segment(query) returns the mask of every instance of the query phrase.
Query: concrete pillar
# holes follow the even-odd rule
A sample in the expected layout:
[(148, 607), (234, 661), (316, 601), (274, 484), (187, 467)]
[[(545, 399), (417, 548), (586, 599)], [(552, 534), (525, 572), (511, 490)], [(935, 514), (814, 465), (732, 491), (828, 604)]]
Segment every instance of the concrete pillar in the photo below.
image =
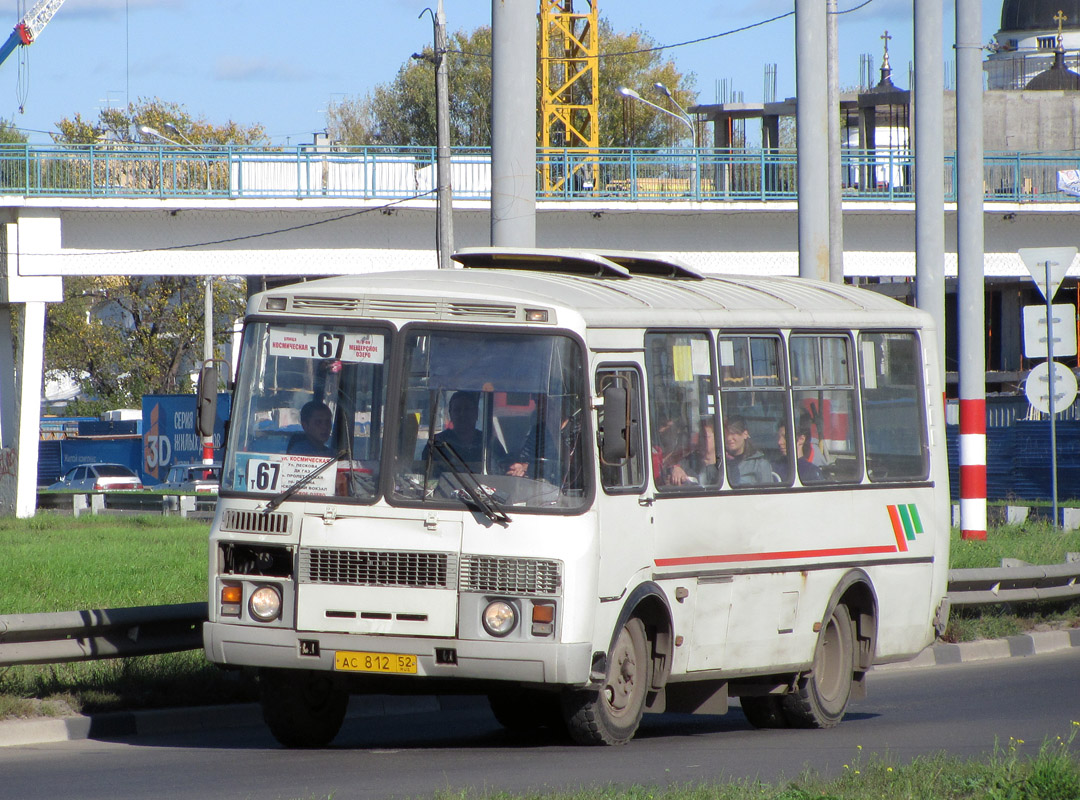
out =
[[(0, 409), (3, 419), (0, 426), (0, 514), (31, 517), (36, 510), (38, 447), (43, 379), (45, 315), (46, 303), (62, 301), (62, 278), (44, 276), (54, 255), (60, 252), (60, 218), (29, 210), (15, 222), (0, 223), (0, 322)], [(12, 304), (22, 304), (19, 346), (16, 351), (10, 321)], [(50, 271), (61, 271), (53, 264)]]
[(984, 286), (983, 85), (980, 0), (956, 0), (957, 126), (957, 244), (958, 264), (960, 483), (961, 538), (982, 540), (987, 536), (986, 471), (986, 452)]
[(537, 39), (535, 3), (522, 0), (492, 0), (492, 151), (491, 242), (493, 246), (518, 247), (534, 247), (536, 243), (535, 224), (536, 190), (536, 63)]
[(730, 187), (729, 175), (730, 169), (731, 128), (732, 118), (727, 114), (720, 114), (713, 122), (713, 148), (721, 157), (723, 161), (714, 167), (714, 179), (719, 195), (726, 200)]
[(937, 331), (938, 380), (944, 388), (945, 356), (944, 206), (944, 69), (942, 61), (943, 35), (943, 13), (941, 0), (914, 0), (915, 75), (913, 105), (915, 175), (916, 305), (933, 317)]
[(796, 47), (798, 199), (799, 277), (828, 280), (830, 275), (828, 102), (827, 81), (821, 80), (827, 73), (827, 31), (825, 5), (818, 0), (795, 0)]

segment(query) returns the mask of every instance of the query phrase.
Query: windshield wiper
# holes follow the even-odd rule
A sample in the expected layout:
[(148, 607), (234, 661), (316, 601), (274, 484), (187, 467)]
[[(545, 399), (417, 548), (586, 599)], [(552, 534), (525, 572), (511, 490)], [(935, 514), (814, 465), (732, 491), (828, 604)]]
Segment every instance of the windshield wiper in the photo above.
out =
[[(447, 441), (434, 440), (431, 450), (439, 455), (445, 462), (475, 506), (491, 521), (498, 524), (506, 525), (512, 520), (480, 483), (474, 472)], [(468, 481), (461, 480), (464, 476), (468, 476)]]
[(271, 511), (288, 499), (295, 493), (324, 472), (331, 466), (348, 456), (348, 451), (343, 449), (325, 463), (300, 478), (286, 489), (268, 501), (265, 512)]

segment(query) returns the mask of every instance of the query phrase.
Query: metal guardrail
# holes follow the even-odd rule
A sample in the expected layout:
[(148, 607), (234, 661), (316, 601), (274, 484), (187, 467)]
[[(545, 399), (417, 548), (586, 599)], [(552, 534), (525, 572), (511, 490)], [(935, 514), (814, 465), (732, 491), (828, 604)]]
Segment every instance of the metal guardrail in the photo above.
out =
[[(114, 658), (197, 649), (202, 646), (201, 624), (207, 620), (207, 606), (204, 602), (187, 604), (99, 610), (0, 616), (0, 667), (21, 664), (41, 664)], [(987, 569), (959, 569), (949, 571), (947, 598), (952, 607), (1070, 599), (1080, 597), (1080, 560), (1061, 565), (1043, 566), (1028, 565)]]
[(77, 517), (83, 514), (104, 515), (159, 514), (164, 516), (175, 515), (189, 519), (211, 520), (215, 513), (217, 496), (206, 494), (164, 494), (149, 492), (95, 492), (39, 491), (36, 504), (39, 509), (70, 513)]
[[(420, 197), (435, 198), (435, 147), (319, 147), (304, 145), (291, 148), (211, 145), (199, 147), (113, 143), (100, 145), (0, 145), (0, 195), (102, 198), (258, 198), (399, 200)], [(586, 202), (611, 201), (690, 200), (701, 202), (790, 201), (797, 200), (797, 151), (756, 148), (599, 148), (595, 150), (540, 148), (536, 154), (537, 199)], [(1075, 201), (1058, 189), (1058, 172), (1080, 169), (1080, 153), (994, 152), (984, 154), (984, 192), (986, 200), (1027, 203)], [(841, 149), (843, 200), (913, 202), (913, 157), (907, 148), (885, 148), (871, 150)], [(456, 200), (490, 200), (491, 167), (490, 148), (452, 148), (451, 163), (453, 195)], [(946, 202), (956, 200), (955, 154), (945, 157), (944, 186)]]
[(1007, 566), (999, 568), (949, 570), (947, 598), (952, 606), (970, 606), (1072, 599), (1080, 597), (1080, 561), (1071, 561), (1064, 564), (1044, 566), (1035, 565)]
[(196, 649), (202, 646), (202, 625), (207, 619), (207, 603), (186, 604), (67, 612), (0, 616), (0, 666), (23, 664), (45, 664), (147, 655)]

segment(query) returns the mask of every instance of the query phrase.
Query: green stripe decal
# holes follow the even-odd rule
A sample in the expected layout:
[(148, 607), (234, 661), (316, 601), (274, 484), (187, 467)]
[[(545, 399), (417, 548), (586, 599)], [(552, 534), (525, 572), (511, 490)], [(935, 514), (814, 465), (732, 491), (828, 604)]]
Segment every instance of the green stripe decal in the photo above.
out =
[(924, 533), (924, 531), (916, 504), (913, 503), (908, 505), (914, 527), (915, 533), (920, 534)]
[(913, 541), (915, 538), (915, 533), (913, 527), (908, 505), (898, 505), (898, 510), (903, 524), (905, 535), (908, 541)]

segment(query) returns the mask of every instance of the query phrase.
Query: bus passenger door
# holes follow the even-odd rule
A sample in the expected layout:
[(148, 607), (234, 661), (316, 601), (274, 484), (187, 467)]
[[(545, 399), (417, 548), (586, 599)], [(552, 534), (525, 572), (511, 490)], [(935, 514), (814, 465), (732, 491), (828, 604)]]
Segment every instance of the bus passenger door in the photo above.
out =
[[(621, 598), (634, 574), (652, 567), (653, 524), (650, 504), (643, 494), (647, 488), (646, 452), (644, 435), (641, 366), (638, 362), (624, 362), (617, 364), (601, 364), (596, 371), (596, 393), (603, 397), (606, 390), (614, 387), (625, 390), (626, 402), (622, 408), (601, 408), (598, 412), (600, 493), (596, 496), (600, 535), (600, 558), (598, 580), (598, 593), (601, 601)], [(619, 457), (611, 453), (613, 437), (621, 438), (626, 445)]]

